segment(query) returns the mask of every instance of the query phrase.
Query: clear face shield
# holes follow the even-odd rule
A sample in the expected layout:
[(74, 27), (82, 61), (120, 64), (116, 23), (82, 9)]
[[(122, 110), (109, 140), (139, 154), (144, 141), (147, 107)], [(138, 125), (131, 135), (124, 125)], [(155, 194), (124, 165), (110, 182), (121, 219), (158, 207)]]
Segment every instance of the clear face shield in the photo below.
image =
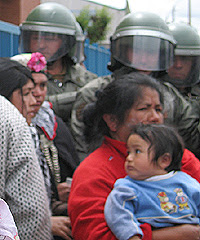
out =
[(138, 70), (149, 71), (162, 71), (168, 69), (173, 63), (174, 49), (174, 45), (170, 41), (166, 40), (156, 37), (137, 35), (131, 36), (123, 36), (112, 41), (111, 49), (112, 57), (118, 61), (126, 66), (128, 66)]
[(168, 73), (168, 77), (167, 81), (171, 83), (177, 87), (178, 88), (182, 88), (191, 87), (200, 82), (200, 56), (189, 56), (177, 55), (175, 58), (174, 65), (169, 68)]
[(74, 62), (75, 63), (81, 63), (85, 61), (84, 46), (85, 37), (80, 37), (82, 38), (77, 38), (76, 40), (75, 49), (72, 59)]
[(75, 36), (57, 33), (46, 32), (38, 31), (23, 30), (21, 33), (20, 40), (19, 51), (22, 53), (29, 53), (38, 52), (42, 53), (45, 57), (48, 63), (53, 62), (59, 59), (67, 54), (71, 51), (75, 44)]

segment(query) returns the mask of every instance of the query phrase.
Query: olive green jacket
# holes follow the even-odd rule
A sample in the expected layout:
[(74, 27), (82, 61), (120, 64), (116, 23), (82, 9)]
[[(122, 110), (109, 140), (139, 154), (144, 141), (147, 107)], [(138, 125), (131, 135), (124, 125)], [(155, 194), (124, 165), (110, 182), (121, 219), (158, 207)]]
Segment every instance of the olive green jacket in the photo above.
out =
[(71, 122), (70, 121), (72, 106), (76, 98), (77, 91), (87, 83), (91, 80), (97, 77), (97, 75), (93, 73), (88, 71), (83, 67), (79, 64), (75, 64), (77, 65), (70, 66), (68, 70), (68, 74), (65, 75), (64, 80), (63, 82), (59, 81), (60, 80), (54, 79), (49, 73), (49, 79), (47, 85), (47, 93), (46, 100), (50, 101), (53, 105), (53, 109), (57, 115), (61, 117), (65, 123)]

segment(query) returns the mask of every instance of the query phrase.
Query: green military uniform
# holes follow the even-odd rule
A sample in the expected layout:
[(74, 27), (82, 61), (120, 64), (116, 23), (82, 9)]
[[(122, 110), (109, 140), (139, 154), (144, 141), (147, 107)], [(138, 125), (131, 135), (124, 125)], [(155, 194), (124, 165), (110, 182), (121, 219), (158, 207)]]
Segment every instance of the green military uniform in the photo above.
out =
[(95, 101), (97, 99), (96, 98), (95, 94), (97, 90), (100, 90), (104, 88), (107, 84), (113, 80), (112, 75), (107, 75), (109, 76), (100, 77), (95, 79), (86, 85), (78, 91), (76, 100), (73, 106), (71, 114), (71, 127), (73, 136), (74, 136), (76, 148), (78, 152), (80, 159), (82, 160), (86, 157), (89, 152), (94, 150), (97, 146), (98, 147), (101, 142), (101, 139), (97, 145), (91, 146), (87, 145), (84, 140), (83, 131), (84, 125), (82, 121), (82, 112), (84, 107), (88, 104)]
[[(190, 87), (186, 87), (185, 89), (180, 92), (182, 93), (178, 92), (189, 102), (190, 102), (193, 108), (193, 111), (197, 111), (200, 117), (200, 83), (198, 83), (196, 84), (195, 85)], [(163, 77), (162, 77), (161, 81), (164, 82), (168, 82), (168, 77), (167, 75)]]
[(187, 94), (185, 98), (191, 102), (194, 106), (195, 107), (198, 109), (199, 109), (199, 113), (200, 111), (200, 83), (196, 84), (195, 84)]
[(200, 158), (200, 152), (199, 145), (200, 141), (199, 122), (199, 108), (196, 108), (196, 105), (191, 104), (191, 102), (186, 100), (183, 96), (174, 86), (167, 82), (161, 82), (164, 87), (162, 92), (164, 96), (164, 111), (166, 111), (167, 115), (165, 119), (165, 123), (168, 123), (173, 125), (177, 128), (185, 143), (185, 147), (189, 149), (191, 151), (199, 158)]
[(75, 101), (77, 91), (87, 83), (93, 79), (96, 78), (97, 75), (90, 72), (83, 68), (80, 64), (78, 64), (70, 66), (69, 73), (65, 75), (64, 79), (62, 82), (56, 79), (54, 79), (52, 75), (48, 74), (49, 80), (47, 86), (47, 95), (46, 99), (50, 101), (52, 103), (54, 112), (62, 118), (64, 122), (68, 123), (71, 117), (71, 114), (72, 106)]

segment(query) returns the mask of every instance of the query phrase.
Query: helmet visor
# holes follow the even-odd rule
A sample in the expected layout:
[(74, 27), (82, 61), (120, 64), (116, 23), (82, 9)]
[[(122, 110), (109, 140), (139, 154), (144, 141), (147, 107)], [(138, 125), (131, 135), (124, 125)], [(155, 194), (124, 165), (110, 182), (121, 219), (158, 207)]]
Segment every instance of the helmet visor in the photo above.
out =
[(81, 63), (85, 61), (84, 46), (84, 41), (76, 41), (74, 56), (73, 55), (72, 60), (76, 63)]
[(65, 34), (55, 33), (36, 31), (23, 30), (21, 34), (20, 39), (19, 52), (24, 53), (28, 53), (39, 52), (43, 54), (47, 60), (49, 62), (53, 62), (69, 53), (75, 44), (75, 36), (67, 35)]
[(173, 44), (167, 40), (161, 39), (156, 37), (146, 36), (142, 36), (139, 35), (135, 36), (124, 36), (112, 41), (111, 49), (112, 55), (116, 60), (127, 66), (134, 68), (138, 70), (151, 71), (162, 71), (167, 69), (173, 64), (174, 48)]
[(176, 56), (175, 59), (174, 65), (168, 69), (168, 74), (167, 81), (171, 83), (177, 87), (177, 88), (186, 87), (191, 87), (200, 81), (200, 56)]

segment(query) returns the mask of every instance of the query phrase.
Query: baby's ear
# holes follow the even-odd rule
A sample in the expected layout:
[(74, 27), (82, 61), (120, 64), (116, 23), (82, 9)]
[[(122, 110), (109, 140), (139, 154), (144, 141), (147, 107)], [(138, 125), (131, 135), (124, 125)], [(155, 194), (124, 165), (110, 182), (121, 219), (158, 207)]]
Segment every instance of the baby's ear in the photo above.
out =
[(167, 168), (170, 164), (172, 160), (171, 155), (168, 153), (164, 153), (163, 155), (158, 158), (158, 165), (159, 165), (161, 169), (163, 169)]

